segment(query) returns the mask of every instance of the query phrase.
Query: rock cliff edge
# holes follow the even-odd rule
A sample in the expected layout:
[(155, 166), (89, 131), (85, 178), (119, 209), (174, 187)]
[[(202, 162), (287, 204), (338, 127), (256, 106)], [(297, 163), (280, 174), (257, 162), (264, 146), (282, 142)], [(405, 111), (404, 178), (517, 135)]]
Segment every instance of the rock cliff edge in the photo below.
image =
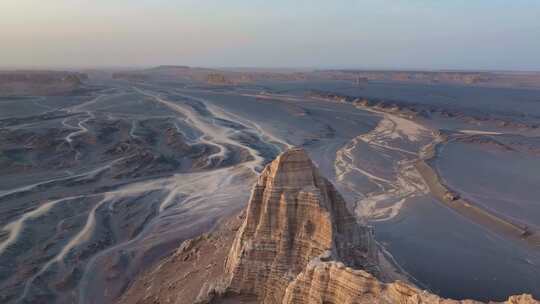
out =
[[(373, 236), (373, 229), (357, 222), (356, 218), (349, 212), (343, 199), (330, 182), (321, 175), (304, 150), (292, 149), (278, 156), (274, 161), (265, 167), (253, 189), (247, 208), (241, 215), (225, 223), (214, 232), (194, 240), (186, 241), (178, 251), (135, 281), (120, 300), (120, 303), (205, 303), (323, 304), (401, 303), (405, 304), (436, 303), (482, 303), (470, 300), (461, 301), (446, 299), (417, 288), (408, 282), (389, 280), (393, 275), (388, 274)], [(528, 295), (510, 297), (505, 303), (514, 304), (540, 303)]]

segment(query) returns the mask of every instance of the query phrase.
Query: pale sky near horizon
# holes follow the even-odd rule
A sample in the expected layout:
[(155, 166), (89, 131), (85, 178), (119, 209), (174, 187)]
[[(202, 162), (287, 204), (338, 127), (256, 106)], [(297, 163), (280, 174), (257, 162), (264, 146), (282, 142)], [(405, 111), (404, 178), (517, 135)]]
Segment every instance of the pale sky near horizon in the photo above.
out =
[(305, 0), (292, 1), (280, 0), (61, 0), (0, 0), (0, 68), (135, 67), (169, 64), (215, 67), (286, 67), (416, 69), (480, 69), (503, 70), (540, 70), (540, 0), (534, 0), (337, 0), (333, 1)]

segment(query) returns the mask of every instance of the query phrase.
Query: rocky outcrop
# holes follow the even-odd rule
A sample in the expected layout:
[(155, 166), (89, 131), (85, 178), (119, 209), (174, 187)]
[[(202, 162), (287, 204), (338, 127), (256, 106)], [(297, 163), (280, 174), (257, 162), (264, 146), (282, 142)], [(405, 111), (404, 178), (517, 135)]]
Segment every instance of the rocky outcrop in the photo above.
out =
[(428, 119), (435, 117), (458, 119), (469, 124), (473, 124), (477, 125), (488, 124), (503, 128), (511, 128), (523, 130), (530, 129), (538, 129), (540, 126), (536, 121), (526, 121), (508, 116), (488, 115), (484, 112), (454, 105), (452, 106), (441, 104), (428, 104), (411, 101), (369, 97), (357, 95), (348, 95), (327, 91), (312, 90), (306, 95), (312, 98), (333, 102), (342, 103), (349, 103), (361, 109), (366, 109), (378, 112), (393, 114), (412, 119), (416, 117), (420, 117)]
[[(478, 304), (482, 302), (467, 300), (460, 301), (441, 298), (427, 291), (419, 289), (410, 283), (392, 279), (385, 261), (376, 246), (372, 229), (357, 222), (347, 209), (343, 199), (328, 180), (323, 177), (302, 149), (292, 149), (282, 154), (264, 169), (255, 185), (247, 208), (240, 216), (228, 221), (213, 233), (185, 243), (178, 251), (134, 282), (119, 303), (202, 303), (225, 304), (233, 303), (256, 304), (375, 304)], [(523, 304), (540, 303), (528, 295), (512, 296), (504, 304)]]
[[(387, 304), (396, 303), (481, 303), (469, 300), (461, 301), (449, 300), (419, 289), (408, 283), (399, 281), (388, 283), (380, 281), (383, 276), (379, 267), (378, 252), (371, 228), (359, 224), (347, 209), (343, 199), (328, 180), (324, 179), (303, 149), (292, 149), (282, 154), (264, 169), (255, 186), (246, 213), (246, 217), (235, 238), (227, 259), (225, 271), (229, 281), (223, 297), (216, 302), (240, 295), (254, 296), (256, 303), (306, 304), (377, 303)], [(529, 296), (511, 297), (507, 303), (538, 303)]]
[[(410, 284), (399, 281), (392, 283), (383, 283), (364, 270), (353, 269), (335, 261), (329, 262), (314, 260), (306, 268), (288, 287), (283, 300), (283, 304), (340, 303), (370, 304), (374, 303), (383, 304), (429, 304), (433, 303), (442, 304), (480, 304), (483, 303), (471, 300), (459, 300), (443, 299), (438, 296), (415, 287)], [(512, 304), (520, 304), (539, 303), (529, 295), (511, 296), (505, 303)]]
[(238, 232), (227, 260), (226, 271), (231, 276), (228, 291), (237, 294), (255, 294), (261, 303), (280, 303), (284, 292), (291, 281), (316, 257), (324, 255), (340, 260), (353, 267), (376, 271), (377, 256), (371, 228), (358, 224), (353, 216), (347, 209), (343, 199), (328, 180), (322, 177), (305, 152), (300, 149), (292, 149), (281, 155), (265, 168), (253, 190), (246, 214), (246, 219)]

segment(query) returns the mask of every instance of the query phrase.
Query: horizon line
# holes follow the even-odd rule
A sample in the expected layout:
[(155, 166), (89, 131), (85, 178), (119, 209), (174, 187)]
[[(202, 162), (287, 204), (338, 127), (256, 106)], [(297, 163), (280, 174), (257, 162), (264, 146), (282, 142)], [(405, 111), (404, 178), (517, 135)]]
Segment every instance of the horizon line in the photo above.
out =
[(480, 68), (476, 69), (468, 68), (427, 68), (413, 67), (409, 68), (401, 67), (363, 67), (327, 66), (279, 66), (275, 67), (242, 65), (236, 66), (211, 66), (197, 65), (175, 64), (158, 64), (154, 65), (103, 65), (81, 66), (42, 65), (34, 66), (27, 65), (21, 66), (14, 65), (4, 66), (0, 66), (0, 71), (6, 72), (13, 71), (72, 71), (95, 70), (140, 70), (161, 67), (183, 67), (222, 70), (253, 70), (257, 69), (270, 71), (283, 70), (308, 72), (337, 70), (346, 71), (381, 72), (475, 72), (508, 73), (540, 73), (540, 69), (490, 69)]

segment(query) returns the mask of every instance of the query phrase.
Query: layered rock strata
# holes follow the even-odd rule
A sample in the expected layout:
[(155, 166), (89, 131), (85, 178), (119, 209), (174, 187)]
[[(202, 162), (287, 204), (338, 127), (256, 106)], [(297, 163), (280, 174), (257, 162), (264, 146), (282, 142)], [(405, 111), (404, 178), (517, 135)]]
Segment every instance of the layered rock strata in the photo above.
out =
[(246, 213), (246, 218), (235, 239), (227, 260), (226, 271), (230, 276), (229, 292), (240, 294), (255, 294), (261, 303), (280, 303), (285, 290), (291, 281), (315, 258), (322, 255), (338, 260), (352, 267), (377, 271), (377, 253), (371, 229), (358, 224), (353, 216), (347, 209), (343, 199), (328, 180), (322, 177), (305, 152), (300, 149), (293, 149), (281, 155), (273, 162), (265, 168), (255, 186)]
[[(336, 304), (340, 303), (347, 304), (397, 304), (482, 304), (482, 302), (467, 300), (461, 301), (441, 298), (436, 295), (417, 288), (408, 283), (398, 281), (391, 283), (384, 283), (365, 271), (348, 267), (339, 262), (333, 261), (326, 262), (314, 259), (306, 268), (288, 287), (281, 303), (286, 304), (308, 304), (321, 303)], [(505, 303), (510, 304), (526, 304), (539, 303), (529, 295), (511, 296)]]
[[(247, 209), (240, 216), (228, 221), (212, 234), (187, 242), (174, 254), (135, 282), (121, 299), (119, 303), (204, 303), (225, 304), (229, 303), (300, 304), (366, 304), (371, 303), (392, 304), (478, 304), (482, 302), (467, 300), (460, 301), (445, 299), (402, 281), (382, 282), (390, 276), (377, 248), (371, 228), (359, 224), (347, 209), (343, 199), (330, 183), (322, 177), (305, 152), (300, 149), (292, 149), (282, 154), (264, 169), (254, 187)], [(528, 295), (511, 296), (504, 304), (523, 304), (540, 303)]]

